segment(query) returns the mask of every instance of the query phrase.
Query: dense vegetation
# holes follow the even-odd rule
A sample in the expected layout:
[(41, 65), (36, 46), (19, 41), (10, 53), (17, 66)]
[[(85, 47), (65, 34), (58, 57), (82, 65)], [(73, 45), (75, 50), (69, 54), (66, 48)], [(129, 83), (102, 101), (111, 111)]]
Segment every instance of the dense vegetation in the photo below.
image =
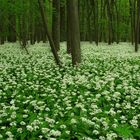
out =
[(140, 140), (140, 55), (139, 51), (140, 37), (140, 0), (0, 0), (0, 140), (93, 140)]
[[(81, 40), (85, 40), (96, 41), (97, 39), (100, 41), (108, 41), (108, 36), (110, 31), (113, 40), (110, 41), (131, 41), (132, 37), (131, 38), (132, 33), (130, 32), (134, 31), (134, 23), (136, 23), (137, 5), (137, 0), (83, 0), (79, 2), (80, 25), (81, 31)], [(3, 32), (1, 36), (5, 39), (7, 36), (9, 41), (16, 41), (16, 34), (11, 25), (15, 26), (16, 29), (21, 35), (23, 31), (26, 33), (27, 39), (34, 41), (46, 40), (42, 20), (40, 13), (38, 4), (38, 0), (0, 0), (1, 5), (0, 8), (1, 11), (0, 14), (1, 21), (0, 28)], [(66, 8), (66, 0), (60, 0), (60, 14), (61, 22), (60, 26), (61, 34), (61, 41), (66, 40), (66, 20), (67, 15)], [(53, 3), (49, 0), (46, 0), (45, 3), (46, 8), (46, 12), (48, 16), (48, 21), (50, 29), (52, 25), (52, 18), (53, 10), (56, 15), (59, 9), (52, 8)], [(111, 29), (109, 29), (110, 27), (111, 25)]]
[[(48, 25), (51, 32), (52, 28), (52, 35), (55, 41), (54, 42), (58, 45), (59, 40), (64, 41), (68, 39), (66, 35), (68, 32), (67, 26), (69, 26), (69, 21), (71, 16), (68, 11), (73, 11), (74, 9), (68, 5), (70, 0), (28, 0), (0, 0), (1, 5), (0, 8), (0, 39), (2, 44), (6, 40), (14, 42), (18, 38), (28, 40), (33, 44), (37, 41), (39, 42), (43, 40), (45, 43), (46, 39), (46, 35), (43, 24), (39, 6), (38, 2), (41, 1), (43, 2), (46, 8), (46, 12), (48, 20)], [(83, 0), (78, 2), (78, 7), (80, 30), (81, 40), (84, 41), (91, 41), (89, 42), (95, 41), (97, 45), (99, 42), (104, 41), (109, 43), (123, 41), (139, 42), (139, 30), (140, 4), (139, 0)], [(76, 2), (78, 0), (73, 0)], [(75, 7), (77, 5), (75, 2)]]
[(119, 46), (114, 44), (112, 48), (108, 47), (107, 44), (102, 44), (98, 47), (91, 45), (84, 44), (82, 45), (83, 59), (83, 63), (78, 67), (72, 68), (70, 56), (66, 53), (65, 44), (62, 44), (60, 55), (64, 65), (62, 68), (57, 67), (52, 60), (51, 51), (44, 46), (44, 44), (37, 44), (34, 46), (30, 47), (30, 56), (23, 53), (16, 44), (5, 44), (4, 47), (0, 48), (1, 59), (0, 74), (0, 119), (1, 139), (12, 138), (17, 140), (20, 139), (30, 139), (34, 140), (41, 139), (53, 139), (67, 140), (72, 139), (87, 140), (98, 139), (102, 140), (105, 139), (110, 140), (123, 138), (124, 139), (131, 138), (131, 140), (138, 139), (140, 138), (140, 122), (139, 124), (140, 116), (140, 57), (140, 53), (137, 54), (133, 53), (133, 49), (127, 44), (120, 44)]

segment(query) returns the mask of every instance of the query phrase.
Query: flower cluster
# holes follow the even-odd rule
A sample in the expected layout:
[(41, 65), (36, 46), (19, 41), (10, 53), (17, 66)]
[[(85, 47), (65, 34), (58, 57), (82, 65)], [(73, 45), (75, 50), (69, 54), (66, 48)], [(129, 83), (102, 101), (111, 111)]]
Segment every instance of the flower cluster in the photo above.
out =
[(105, 44), (100, 44), (97, 48), (94, 44), (82, 43), (82, 64), (78, 67), (72, 67), (71, 62), (70, 55), (66, 54), (65, 44), (61, 44), (61, 50), (59, 53), (60, 57), (63, 62), (63, 67), (60, 68), (55, 65), (51, 51), (42, 44), (36, 44), (33, 46), (29, 47), (30, 55), (25, 54), (24, 50), (20, 50), (18, 44), (8, 44), (8, 43), (0, 47), (0, 124), (0, 140), (33, 139), (64, 140), (68, 139), (93, 140), (108, 140), (123, 139), (125, 140), (130, 139), (135, 140), (140, 139), (140, 69), (140, 53), (135, 54), (133, 49), (128, 44), (122, 43), (119, 45), (114, 44), (109, 47)]

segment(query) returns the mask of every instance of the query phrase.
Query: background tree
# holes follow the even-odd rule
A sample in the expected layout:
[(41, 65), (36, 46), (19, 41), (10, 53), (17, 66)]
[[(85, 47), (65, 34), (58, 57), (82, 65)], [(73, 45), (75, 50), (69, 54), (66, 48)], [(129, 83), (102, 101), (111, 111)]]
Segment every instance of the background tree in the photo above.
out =
[[(129, 42), (135, 43), (135, 49), (136, 51), (139, 45), (139, 35), (138, 31), (139, 25), (139, 8), (138, 6), (140, 1), (136, 0), (83, 0), (81, 1), (79, 0), (78, 3), (79, 22), (80, 32), (80, 41), (89, 41), (90, 43), (95, 42), (97, 46), (99, 42), (108, 42), (108, 44), (114, 43), (124, 42), (128, 41)], [(47, 39), (43, 24), (42, 19), (38, 5), (38, 0), (0, 0), (0, 43), (2, 44), (7, 41), (10, 42), (15, 42), (19, 39), (18, 35), (20, 36), (20, 40), (33, 44), (36, 42), (42, 42), (40, 41), (46, 42), (48, 38)], [(46, 8), (45, 13), (48, 19), (48, 28), (51, 32), (52, 29), (52, 37), (57, 50), (59, 50), (59, 41), (68, 41), (69, 45), (69, 40), (67, 34), (69, 28), (65, 28), (70, 25), (68, 16), (66, 2), (69, 0), (44, 0), (44, 4)], [(70, 54), (71, 51), (67, 49)]]
[(51, 48), (53, 54), (55, 59), (56, 64), (60, 65), (61, 63), (59, 59), (59, 57), (57, 53), (56, 48), (51, 35), (48, 28), (48, 24), (47, 17), (45, 13), (45, 9), (44, 2), (43, 0), (38, 0), (38, 4), (39, 4), (40, 11), (42, 18), (43, 23), (44, 25), (44, 29), (49, 41)]
[(135, 52), (138, 52), (138, 44), (140, 40), (140, 32), (139, 34), (140, 30), (140, 0), (137, 0), (137, 16), (136, 21), (135, 34)]
[(60, 48), (60, 0), (53, 0), (53, 11), (52, 26), (52, 36), (57, 52)]

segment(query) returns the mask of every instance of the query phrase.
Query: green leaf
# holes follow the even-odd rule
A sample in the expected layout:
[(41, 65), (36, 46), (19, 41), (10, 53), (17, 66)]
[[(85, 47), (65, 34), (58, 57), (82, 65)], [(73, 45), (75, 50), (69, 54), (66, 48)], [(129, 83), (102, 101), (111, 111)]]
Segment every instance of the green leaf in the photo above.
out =
[(132, 131), (130, 126), (126, 124), (125, 125), (121, 125), (114, 129), (115, 132), (121, 137), (125, 138), (129, 138), (133, 137), (132, 133), (134, 132)]
[(134, 136), (138, 137), (140, 140), (140, 128), (136, 128), (138, 129), (135, 129), (134, 134)]

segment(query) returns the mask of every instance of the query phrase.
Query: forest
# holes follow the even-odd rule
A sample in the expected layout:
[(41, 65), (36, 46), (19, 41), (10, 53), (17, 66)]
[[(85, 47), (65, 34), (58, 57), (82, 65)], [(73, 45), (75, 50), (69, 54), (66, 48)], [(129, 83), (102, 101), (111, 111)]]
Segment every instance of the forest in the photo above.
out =
[(0, 0), (0, 140), (140, 140), (140, 53), (139, 49), (140, 43), (140, 0)]

